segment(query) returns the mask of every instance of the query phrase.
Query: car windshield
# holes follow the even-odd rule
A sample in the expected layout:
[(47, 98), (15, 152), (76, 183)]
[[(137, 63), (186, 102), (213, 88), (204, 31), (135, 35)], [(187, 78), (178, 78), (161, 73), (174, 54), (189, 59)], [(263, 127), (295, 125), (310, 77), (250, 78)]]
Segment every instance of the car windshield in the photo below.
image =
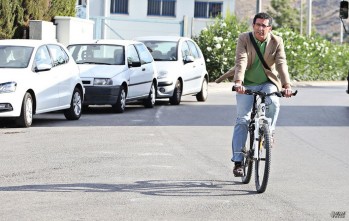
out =
[(143, 41), (143, 42), (151, 53), (155, 61), (174, 61), (178, 60), (177, 49), (177, 42), (169, 41)]
[(73, 57), (77, 64), (92, 64), (113, 65), (125, 65), (125, 53), (124, 46), (117, 45), (91, 44), (80, 44), (78, 45), (70, 45), (68, 48)]
[(10, 46), (0, 45), (0, 68), (24, 68), (28, 67), (30, 61), (31, 55), (33, 51), (33, 47), (19, 46)]

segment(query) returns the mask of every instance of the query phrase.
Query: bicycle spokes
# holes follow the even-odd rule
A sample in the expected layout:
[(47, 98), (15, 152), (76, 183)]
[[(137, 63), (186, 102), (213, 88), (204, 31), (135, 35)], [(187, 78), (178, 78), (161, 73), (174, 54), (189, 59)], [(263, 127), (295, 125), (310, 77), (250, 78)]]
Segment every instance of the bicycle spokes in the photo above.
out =
[(270, 167), (270, 159), (271, 155), (270, 148), (270, 135), (269, 130), (267, 125), (263, 125), (261, 134), (260, 135), (259, 143), (258, 148), (259, 148), (258, 153), (258, 158), (256, 159), (255, 166), (255, 180), (257, 192), (260, 193), (264, 192), (266, 189), (269, 177)]

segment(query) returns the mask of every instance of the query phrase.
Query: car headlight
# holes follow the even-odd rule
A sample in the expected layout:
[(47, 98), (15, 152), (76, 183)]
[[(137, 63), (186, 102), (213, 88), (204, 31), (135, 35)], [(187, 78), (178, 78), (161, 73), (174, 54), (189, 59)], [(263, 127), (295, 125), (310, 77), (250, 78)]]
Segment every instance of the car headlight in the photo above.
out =
[(157, 76), (158, 79), (167, 78), (168, 76), (168, 71), (159, 71), (158, 74), (158, 78)]
[(112, 85), (113, 83), (112, 79), (108, 78), (95, 78), (94, 81), (94, 85)]
[(7, 82), (5, 83), (1, 83), (0, 86), (0, 93), (9, 93), (14, 92), (16, 91), (17, 83), (15, 82)]

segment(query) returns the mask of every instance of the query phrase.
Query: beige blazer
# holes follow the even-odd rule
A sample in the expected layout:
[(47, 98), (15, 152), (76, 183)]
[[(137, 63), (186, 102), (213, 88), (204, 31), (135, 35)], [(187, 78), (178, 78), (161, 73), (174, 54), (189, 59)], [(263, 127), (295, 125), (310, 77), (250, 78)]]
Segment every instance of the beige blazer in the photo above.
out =
[[(276, 85), (279, 91), (287, 84), (290, 84), (290, 80), (284, 47), (283, 41), (281, 37), (274, 35), (270, 33), (265, 50), (265, 52), (263, 56), (265, 61), (268, 65), (270, 67), (271, 71), (268, 70), (263, 67), (266, 74), (270, 81)], [(249, 37), (249, 33), (246, 32), (239, 35), (236, 51), (235, 66), (228, 71), (217, 79), (214, 82), (219, 83), (226, 79), (232, 80), (234, 81), (239, 80), (244, 81), (245, 71), (250, 68), (256, 56), (258, 56), (251, 41)]]

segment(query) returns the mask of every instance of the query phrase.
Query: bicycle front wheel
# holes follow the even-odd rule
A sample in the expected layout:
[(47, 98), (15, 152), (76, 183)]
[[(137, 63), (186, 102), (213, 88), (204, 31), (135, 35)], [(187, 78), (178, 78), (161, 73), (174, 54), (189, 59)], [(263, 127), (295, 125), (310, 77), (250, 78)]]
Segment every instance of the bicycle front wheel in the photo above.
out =
[(258, 193), (262, 193), (265, 192), (268, 182), (270, 170), (271, 156), (271, 136), (269, 130), (268, 124), (264, 124), (260, 129), (260, 133), (259, 138), (258, 147), (259, 148), (254, 151), (258, 151), (258, 159), (255, 160), (255, 181), (256, 189)]
[(253, 162), (253, 145), (254, 135), (254, 131), (249, 130), (245, 146), (243, 149), (244, 160), (243, 161), (243, 172), (242, 183), (247, 184), (250, 182), (252, 174)]

